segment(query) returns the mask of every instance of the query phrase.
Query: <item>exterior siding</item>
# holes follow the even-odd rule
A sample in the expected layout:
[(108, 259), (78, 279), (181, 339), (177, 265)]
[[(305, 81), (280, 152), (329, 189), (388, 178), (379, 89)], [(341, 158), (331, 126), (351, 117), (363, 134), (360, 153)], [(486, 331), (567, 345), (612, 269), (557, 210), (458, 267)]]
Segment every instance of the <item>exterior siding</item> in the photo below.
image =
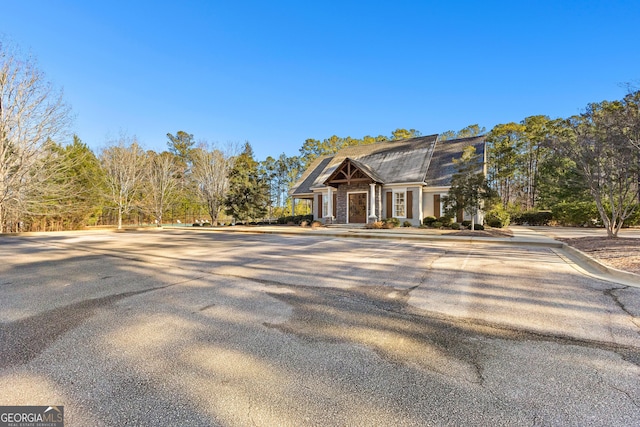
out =
[[(423, 190), (418, 186), (410, 186), (405, 189), (406, 193), (406, 204), (407, 202), (406, 211), (407, 217), (399, 218), (401, 222), (408, 221), (414, 226), (420, 226), (420, 221), (421, 213), (423, 213), (422, 207), (420, 205), (420, 192)], [(384, 207), (384, 213), (383, 211), (382, 219), (393, 217), (393, 188), (387, 188), (383, 189)]]

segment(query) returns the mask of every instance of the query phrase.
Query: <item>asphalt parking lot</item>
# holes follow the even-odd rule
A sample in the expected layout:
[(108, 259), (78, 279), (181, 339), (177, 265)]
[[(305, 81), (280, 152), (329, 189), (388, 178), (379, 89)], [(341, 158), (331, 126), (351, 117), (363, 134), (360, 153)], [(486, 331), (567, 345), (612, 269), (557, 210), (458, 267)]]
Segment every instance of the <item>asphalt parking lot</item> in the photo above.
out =
[(67, 426), (166, 425), (211, 426), (391, 425), (398, 426), (453, 425), (640, 425), (640, 289), (584, 275), (552, 247), (473, 243), (451, 240), (424, 241), (303, 235), (212, 233), (190, 230), (166, 230), (149, 232), (79, 232), (0, 237), (0, 405), (63, 405)]

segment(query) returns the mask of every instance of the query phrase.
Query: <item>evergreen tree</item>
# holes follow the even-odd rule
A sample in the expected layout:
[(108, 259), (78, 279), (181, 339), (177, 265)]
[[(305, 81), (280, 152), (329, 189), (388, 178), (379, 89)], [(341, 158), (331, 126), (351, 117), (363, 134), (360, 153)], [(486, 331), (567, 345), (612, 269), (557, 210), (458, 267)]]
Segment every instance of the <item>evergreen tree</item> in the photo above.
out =
[(473, 231), (475, 217), (482, 205), (482, 201), (490, 197), (491, 193), (487, 184), (483, 170), (481, 156), (476, 153), (475, 147), (469, 146), (464, 149), (460, 159), (454, 159), (453, 161), (457, 168), (457, 172), (453, 175), (450, 189), (448, 194), (443, 199), (444, 206), (448, 214), (463, 210), (472, 217), (472, 229)]
[(229, 175), (229, 187), (225, 201), (225, 210), (228, 215), (233, 216), (236, 220), (243, 221), (262, 218), (266, 215), (269, 201), (269, 191), (268, 184), (260, 176), (258, 170), (258, 163), (254, 160), (253, 151), (249, 142), (246, 142), (242, 153), (236, 157), (234, 164)]

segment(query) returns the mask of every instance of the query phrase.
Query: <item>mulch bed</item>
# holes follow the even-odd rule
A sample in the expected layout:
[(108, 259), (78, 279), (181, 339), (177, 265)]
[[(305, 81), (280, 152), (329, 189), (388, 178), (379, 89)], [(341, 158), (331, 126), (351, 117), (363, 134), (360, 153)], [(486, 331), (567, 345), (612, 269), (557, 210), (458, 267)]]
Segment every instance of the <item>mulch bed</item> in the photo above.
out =
[(558, 239), (594, 258), (611, 267), (635, 273), (640, 275), (640, 238), (617, 238), (595, 237), (581, 237), (583, 238)]

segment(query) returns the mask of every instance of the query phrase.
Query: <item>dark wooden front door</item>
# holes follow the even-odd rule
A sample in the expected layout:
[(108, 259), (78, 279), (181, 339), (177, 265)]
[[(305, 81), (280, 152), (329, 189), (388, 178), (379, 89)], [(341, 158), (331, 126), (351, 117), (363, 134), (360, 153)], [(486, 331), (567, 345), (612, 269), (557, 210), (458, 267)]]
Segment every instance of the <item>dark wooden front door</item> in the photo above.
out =
[(366, 223), (367, 213), (367, 193), (352, 193), (348, 195), (349, 211), (349, 216), (348, 223)]

